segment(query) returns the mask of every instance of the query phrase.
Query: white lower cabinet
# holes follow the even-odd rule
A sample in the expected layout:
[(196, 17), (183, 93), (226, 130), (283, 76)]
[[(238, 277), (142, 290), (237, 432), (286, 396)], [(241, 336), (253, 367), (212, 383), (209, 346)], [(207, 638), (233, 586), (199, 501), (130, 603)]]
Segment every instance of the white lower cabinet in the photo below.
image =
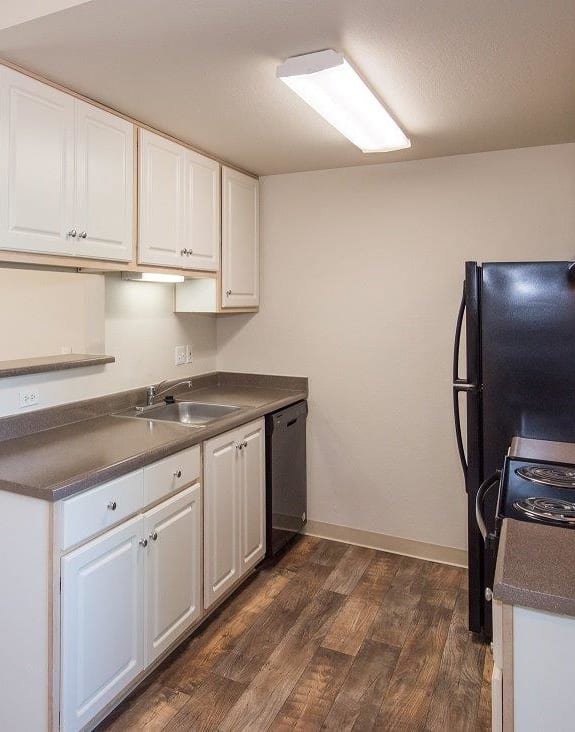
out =
[(239, 578), (261, 560), (265, 553), (265, 474), (264, 423), (262, 419), (204, 442), (204, 482), (205, 504), (204, 531), (204, 608), (209, 608), (233, 586)]
[(201, 488), (199, 480), (181, 492), (63, 556), (61, 560), (61, 676), (60, 729), (64, 732), (76, 732), (84, 727), (199, 619), (202, 613), (201, 592)]
[(136, 517), (63, 557), (61, 564), (62, 593), (61, 604), (62, 691), (61, 696), (61, 730), (79, 730), (86, 724), (132, 680), (143, 670), (143, 661), (142, 548), (140, 542), (143, 536), (143, 517)]
[[(265, 555), (265, 434), (263, 418), (204, 442), (204, 475), (201, 479), (201, 445), (192, 446), (147, 466), (63, 500), (52, 510), (46, 501), (0, 491), (0, 509), (15, 528), (10, 537), (22, 533), (34, 537), (36, 544), (6, 561), (13, 575), (27, 578), (27, 583), (11, 582), (19, 600), (0, 604), (3, 625), (10, 628), (2, 649), (11, 666), (18, 667), (20, 648), (33, 643), (34, 650), (23, 657), (23, 669), (9, 668), (10, 683), (0, 684), (0, 728), (72, 731), (90, 729), (206, 615), (204, 611), (242, 580)], [(8, 545), (0, 539), (1, 556), (9, 556)], [(31, 665), (39, 666), (31, 684)], [(32, 611), (25, 607), (30, 597), (34, 600)], [(25, 711), (20, 689), (26, 689)], [(39, 628), (30, 629), (33, 617)], [(52, 559), (46, 561), (46, 546)]]
[(144, 514), (144, 536), (147, 537), (145, 579), (145, 662), (148, 666), (171, 645), (201, 615), (201, 503), (200, 484), (196, 484)]
[(241, 547), (240, 558), (241, 566), (240, 573), (242, 574), (263, 558), (265, 553), (265, 434), (262, 420), (242, 429), (244, 446), (240, 453), (240, 466), (241, 474), (240, 479), (241, 493), (240, 497), (241, 517)]

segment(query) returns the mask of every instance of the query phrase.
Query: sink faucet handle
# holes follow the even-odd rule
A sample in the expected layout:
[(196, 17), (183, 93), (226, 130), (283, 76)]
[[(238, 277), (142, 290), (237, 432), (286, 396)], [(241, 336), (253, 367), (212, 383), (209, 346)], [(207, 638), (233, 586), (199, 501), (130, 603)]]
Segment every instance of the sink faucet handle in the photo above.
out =
[(152, 406), (156, 397), (166, 392), (177, 388), (185, 384), (190, 390), (192, 387), (192, 379), (187, 379), (173, 384), (165, 389), (161, 390), (159, 389), (170, 380), (161, 381), (159, 384), (149, 386), (146, 390), (147, 400), (147, 406)]

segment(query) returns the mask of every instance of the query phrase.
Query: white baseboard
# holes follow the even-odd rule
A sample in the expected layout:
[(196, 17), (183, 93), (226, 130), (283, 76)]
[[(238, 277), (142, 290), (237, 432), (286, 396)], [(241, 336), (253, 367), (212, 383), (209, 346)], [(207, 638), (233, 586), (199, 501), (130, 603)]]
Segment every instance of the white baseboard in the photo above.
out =
[(303, 530), (304, 534), (366, 547), (425, 560), (437, 562), (467, 568), (467, 550), (397, 537), (376, 532), (318, 521), (308, 520)]

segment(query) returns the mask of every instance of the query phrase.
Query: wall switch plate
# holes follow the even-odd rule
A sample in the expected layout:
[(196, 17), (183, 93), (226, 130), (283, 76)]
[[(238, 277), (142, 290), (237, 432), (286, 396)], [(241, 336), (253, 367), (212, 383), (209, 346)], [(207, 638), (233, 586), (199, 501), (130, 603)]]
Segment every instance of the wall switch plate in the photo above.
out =
[(19, 406), (23, 408), (35, 405), (39, 403), (39, 392), (37, 389), (25, 390), (27, 391), (21, 390), (19, 393)]
[(193, 351), (192, 346), (193, 345), (189, 344), (186, 347), (186, 362), (187, 364), (192, 363), (193, 359)]
[(184, 365), (186, 362), (186, 345), (175, 346), (175, 364), (176, 366), (180, 365)]

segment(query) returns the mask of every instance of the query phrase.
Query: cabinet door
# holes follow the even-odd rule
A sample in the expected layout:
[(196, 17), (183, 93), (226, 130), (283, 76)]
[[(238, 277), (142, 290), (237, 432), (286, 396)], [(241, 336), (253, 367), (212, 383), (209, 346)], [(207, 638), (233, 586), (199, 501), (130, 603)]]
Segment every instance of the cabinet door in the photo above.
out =
[(236, 582), (240, 574), (239, 547), (239, 512), (238, 489), (240, 453), (239, 448), (240, 432), (234, 430), (204, 443), (204, 607), (208, 608)]
[(201, 485), (197, 483), (181, 493), (159, 505), (145, 514), (145, 533), (148, 543), (146, 550), (145, 595), (145, 664), (149, 665), (175, 641), (188, 628), (200, 617), (201, 609)]
[(210, 270), (215, 271), (219, 268), (221, 199), (220, 190), (220, 167), (218, 163), (205, 157), (188, 150), (186, 158), (186, 191), (185, 236), (184, 249), (188, 250), (183, 266), (190, 269)]
[(143, 623), (142, 600), (143, 579), (142, 566), (144, 548), (139, 543), (143, 535), (143, 517), (136, 517), (64, 557), (61, 563), (62, 588), (61, 607), (62, 678), (61, 701), (62, 729), (67, 732), (80, 729), (124, 688), (143, 668)]
[(264, 423), (262, 419), (243, 428), (243, 432), (241, 440), (242, 448), (240, 452), (241, 471), (240, 486), (241, 524), (241, 550), (240, 557), (242, 574), (252, 567), (264, 557), (266, 548), (265, 539), (265, 450)]
[(131, 123), (84, 102), (76, 100), (76, 213), (74, 221), (78, 234), (76, 241), (76, 255), (104, 259), (128, 261), (132, 258), (134, 161), (134, 127)]
[(245, 307), (255, 307), (259, 305), (259, 185), (258, 180), (223, 166), (222, 171), (222, 308)]
[(0, 248), (54, 254), (73, 254), (74, 239), (66, 234), (73, 229), (74, 146), (74, 101), (72, 97), (7, 68), (1, 68), (0, 73)]
[(162, 265), (173, 267), (185, 266), (185, 257), (182, 253), (184, 238), (185, 195), (184, 191), (185, 175), (186, 149), (158, 135), (140, 129), (139, 223), (138, 259), (140, 263)]

